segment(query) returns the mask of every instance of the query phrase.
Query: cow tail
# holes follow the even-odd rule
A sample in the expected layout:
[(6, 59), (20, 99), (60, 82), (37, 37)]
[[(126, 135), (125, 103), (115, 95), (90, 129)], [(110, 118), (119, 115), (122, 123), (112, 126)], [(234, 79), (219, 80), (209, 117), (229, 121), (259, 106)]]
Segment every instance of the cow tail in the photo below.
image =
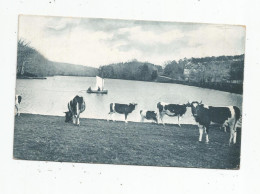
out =
[(113, 103), (110, 103), (110, 112), (107, 114), (111, 114), (109, 113), (113, 112)]

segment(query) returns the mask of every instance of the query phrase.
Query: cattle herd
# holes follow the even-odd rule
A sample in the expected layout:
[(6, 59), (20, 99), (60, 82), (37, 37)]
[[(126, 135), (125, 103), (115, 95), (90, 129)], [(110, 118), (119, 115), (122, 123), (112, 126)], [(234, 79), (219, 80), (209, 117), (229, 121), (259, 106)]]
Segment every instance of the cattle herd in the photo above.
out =
[[(158, 124), (159, 118), (164, 126), (163, 118), (165, 114), (166, 115), (171, 117), (178, 116), (178, 124), (180, 127), (180, 118), (187, 112), (187, 107), (190, 107), (193, 116), (198, 125), (199, 131), (199, 141), (202, 141), (202, 138), (204, 131), (206, 135), (206, 143), (210, 142), (208, 137), (210, 124), (213, 123), (219, 124), (226, 132), (226, 128), (230, 128), (230, 133), (229, 144), (236, 143), (236, 136), (237, 132), (236, 130), (238, 121), (241, 117), (241, 113), (239, 108), (235, 106), (221, 107), (215, 107), (206, 105), (201, 102), (193, 101), (194, 102), (183, 104), (168, 104), (160, 101), (157, 105), (157, 111), (145, 110), (140, 110), (140, 115), (142, 123), (145, 119), (154, 121)], [(71, 122), (76, 125), (80, 125), (79, 119), (80, 115), (85, 109), (85, 103), (84, 98), (77, 95), (68, 103), (68, 110), (65, 114), (65, 122)], [(116, 113), (123, 114), (125, 115), (125, 121), (127, 124), (127, 118), (128, 114), (132, 113), (137, 105), (136, 103), (123, 104), (115, 103), (111, 103), (110, 108), (108, 121), (112, 119), (114, 121), (113, 115)], [(19, 108), (22, 98), (20, 95), (15, 95), (15, 106), (18, 117), (20, 114)]]

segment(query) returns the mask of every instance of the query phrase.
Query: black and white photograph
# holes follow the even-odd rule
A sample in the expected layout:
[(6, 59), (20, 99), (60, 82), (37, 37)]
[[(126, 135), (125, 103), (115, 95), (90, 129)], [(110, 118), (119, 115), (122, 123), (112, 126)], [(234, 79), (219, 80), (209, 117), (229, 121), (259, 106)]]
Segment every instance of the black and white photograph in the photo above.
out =
[(240, 170), (242, 128), (243, 112), (243, 91), (246, 27), (241, 25), (134, 20), (96, 18), (19, 15), (17, 42), (16, 86), (15, 91), (13, 158), (19, 160), (65, 162), (123, 165), (224, 169)]

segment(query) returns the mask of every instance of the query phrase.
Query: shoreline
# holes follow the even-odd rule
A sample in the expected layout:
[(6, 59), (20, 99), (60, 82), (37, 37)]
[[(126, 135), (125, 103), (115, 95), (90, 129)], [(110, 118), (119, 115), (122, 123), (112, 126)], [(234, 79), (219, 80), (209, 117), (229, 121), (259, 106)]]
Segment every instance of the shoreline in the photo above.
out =
[(94, 119), (80, 118), (80, 127), (64, 122), (65, 118), (60, 116), (52, 116), (27, 114), (23, 114), (15, 117), (14, 138), (13, 155), (15, 159), (46, 161), (71, 162), (106, 164), (135, 165), (150, 166), (210, 168), (231, 169), (238, 169), (240, 161), (240, 129), (238, 132), (237, 144), (230, 146), (228, 145), (229, 133), (225, 133), (216, 127), (212, 126), (209, 136), (210, 140), (209, 144), (205, 144), (205, 135), (202, 142), (198, 142), (199, 133), (196, 125), (183, 124), (181, 128), (174, 124), (159, 125), (154, 123), (143, 123), (129, 122), (126, 124), (122, 121), (108, 121), (100, 119)]

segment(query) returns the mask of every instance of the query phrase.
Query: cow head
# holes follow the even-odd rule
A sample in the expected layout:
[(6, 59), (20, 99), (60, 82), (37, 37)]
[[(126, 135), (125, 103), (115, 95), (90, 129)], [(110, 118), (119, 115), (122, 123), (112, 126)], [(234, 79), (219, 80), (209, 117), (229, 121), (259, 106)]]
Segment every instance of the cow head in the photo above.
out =
[(189, 101), (185, 104), (186, 106), (187, 107), (191, 107), (191, 103)]
[(137, 105), (137, 103), (130, 103), (129, 106), (133, 111)]
[(73, 115), (71, 111), (64, 112), (65, 114), (65, 122), (72, 122)]
[(191, 109), (193, 116), (196, 116), (194, 117), (198, 116), (198, 113), (201, 108), (202, 107), (203, 107), (202, 101), (200, 102), (196, 101), (192, 101), (194, 102), (190, 103)]

